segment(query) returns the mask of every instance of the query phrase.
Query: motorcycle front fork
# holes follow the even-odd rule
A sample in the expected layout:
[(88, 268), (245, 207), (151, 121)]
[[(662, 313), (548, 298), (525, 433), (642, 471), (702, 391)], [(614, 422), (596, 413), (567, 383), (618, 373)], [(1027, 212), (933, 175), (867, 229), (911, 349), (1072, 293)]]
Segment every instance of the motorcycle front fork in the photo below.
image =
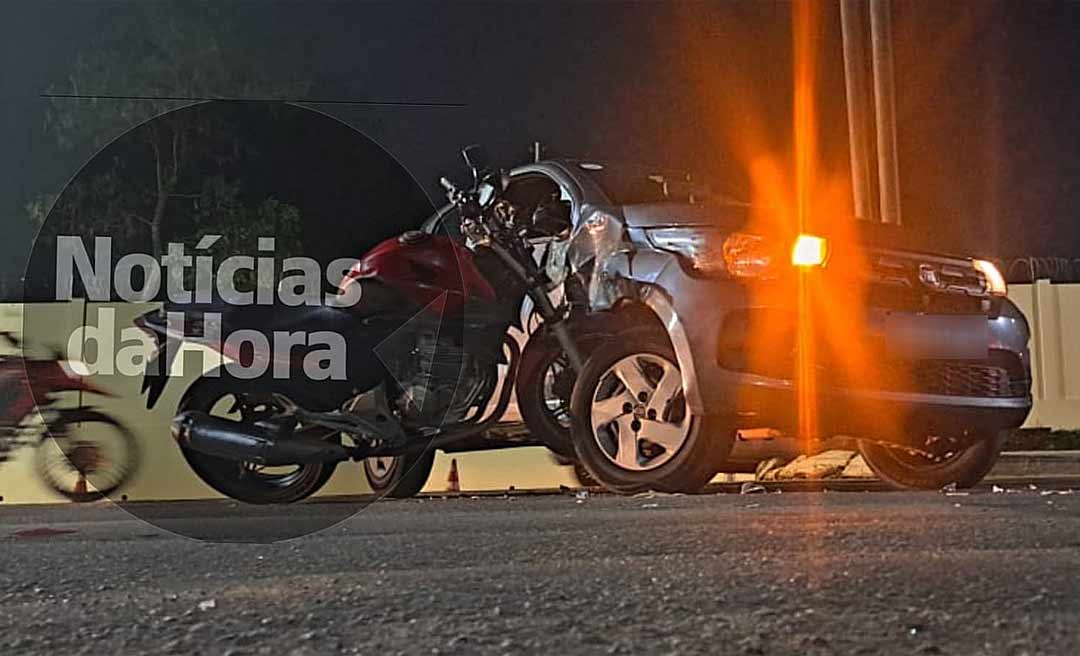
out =
[(565, 322), (558, 319), (551, 329), (556, 338), (567, 355), (569, 362), (576, 374), (581, 374), (584, 365), (580, 351), (571, 336)]
[(564, 320), (564, 316), (553, 306), (550, 299), (538, 283), (540, 273), (530, 259), (528, 269), (520, 263), (507, 250), (497, 243), (491, 243), (487, 246), (524, 282), (530, 296), (545, 323), (550, 329), (568, 357), (569, 362), (575, 373), (580, 374), (583, 369), (584, 363), (581, 353), (571, 336)]

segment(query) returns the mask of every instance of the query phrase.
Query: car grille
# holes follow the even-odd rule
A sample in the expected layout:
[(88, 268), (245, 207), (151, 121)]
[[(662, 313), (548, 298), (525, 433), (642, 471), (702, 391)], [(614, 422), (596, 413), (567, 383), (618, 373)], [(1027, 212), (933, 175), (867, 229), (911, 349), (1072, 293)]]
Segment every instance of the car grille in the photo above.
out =
[(867, 294), (869, 305), (909, 311), (918, 311), (936, 313), (966, 313), (987, 311), (991, 296), (985, 276), (965, 260), (891, 251), (870, 250), (863, 275), (867, 283)]
[(899, 362), (877, 365), (861, 376), (850, 375), (842, 368), (828, 365), (818, 368), (823, 381), (834, 387), (854, 389), (868, 389), (938, 395), (989, 398), (1010, 398), (1026, 396), (1030, 387), (1030, 381), (1021, 374), (1011, 374), (1009, 368), (991, 361), (922, 360), (911, 362)]
[[(816, 364), (817, 378), (821, 384), (830, 388), (873, 390), (985, 398), (1022, 398), (1029, 394), (1031, 383), (1028, 373), (1018, 355), (1009, 351), (991, 348), (987, 358), (975, 360), (897, 360), (889, 358), (883, 347), (877, 354), (867, 356), (861, 365), (835, 358), (836, 354), (820, 351), (821, 360)], [(718, 364), (726, 369), (786, 380), (796, 380), (794, 337), (785, 342), (792, 346), (762, 352), (760, 357), (751, 357), (751, 350), (746, 347), (745, 333), (721, 338), (718, 351)]]
[(915, 365), (911, 380), (914, 390), (924, 393), (956, 396), (1006, 398), (1027, 395), (1027, 385), (1025, 380), (1013, 380), (1005, 367), (982, 363), (971, 363), (951, 361), (924, 361)]
[(831, 377), (823, 373), (836, 386), (854, 388), (865, 388), (939, 395), (990, 398), (1014, 398), (1028, 396), (1031, 382), (1021, 361), (1015, 353), (992, 348), (987, 359), (971, 360), (944, 360), (884, 361), (873, 368), (872, 372), (860, 379), (841, 374), (843, 367), (825, 365), (826, 369), (835, 373)]

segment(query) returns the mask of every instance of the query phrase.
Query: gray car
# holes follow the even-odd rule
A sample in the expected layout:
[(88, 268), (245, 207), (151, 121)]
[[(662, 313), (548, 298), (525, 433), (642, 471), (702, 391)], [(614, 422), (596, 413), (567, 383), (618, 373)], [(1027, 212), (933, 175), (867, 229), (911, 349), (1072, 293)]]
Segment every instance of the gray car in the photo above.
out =
[[(903, 231), (856, 221), (861, 238), (830, 244), (829, 237), (762, 230), (759, 208), (702, 190), (684, 174), (638, 166), (547, 159), (510, 170), (506, 192), (525, 216), (553, 215), (568, 226), (557, 236), (536, 241), (533, 252), (548, 274), (552, 301), (565, 307), (566, 320), (586, 362), (576, 373), (525, 301), (521, 317), (523, 350), (515, 396), (520, 421), (506, 421), (486, 436), (454, 446), (454, 451), (545, 444), (562, 464), (574, 464), (580, 478), (623, 493), (644, 490), (697, 491), (719, 472), (753, 472), (760, 461), (820, 450), (834, 442), (857, 445), (870, 467), (886, 482), (908, 489), (974, 485), (991, 469), (1000, 450), (1003, 430), (1021, 425), (1031, 408), (1028, 322), (1005, 294), (1005, 283), (991, 263), (971, 258), (929, 254), (900, 247), (910, 236)], [(374, 487), (390, 486), (404, 463), (386, 457), (368, 462), (368, 478)], [(799, 284), (830, 289), (809, 321), (799, 299)], [(425, 222), (426, 231), (458, 229), (448, 205)]]
[[(511, 172), (511, 186), (549, 187), (569, 209), (573, 227), (565, 240), (551, 244), (545, 255), (549, 275), (565, 295), (572, 333), (606, 337), (586, 345), (588, 360), (570, 392), (574, 455), (593, 477), (617, 491), (650, 488), (694, 491), (720, 471), (750, 471), (763, 458), (819, 449), (835, 438), (855, 439), (869, 466), (885, 481), (907, 489), (973, 485), (989, 471), (1001, 450), (1002, 430), (1022, 425), (1030, 409), (1029, 327), (1022, 313), (1006, 296), (1005, 282), (991, 263), (971, 258), (930, 254), (898, 247), (911, 235), (858, 221), (860, 237), (840, 242), (823, 236), (763, 230), (751, 205), (707, 194), (682, 175), (639, 167), (553, 159), (518, 167)], [(829, 290), (800, 307), (800, 289)]]

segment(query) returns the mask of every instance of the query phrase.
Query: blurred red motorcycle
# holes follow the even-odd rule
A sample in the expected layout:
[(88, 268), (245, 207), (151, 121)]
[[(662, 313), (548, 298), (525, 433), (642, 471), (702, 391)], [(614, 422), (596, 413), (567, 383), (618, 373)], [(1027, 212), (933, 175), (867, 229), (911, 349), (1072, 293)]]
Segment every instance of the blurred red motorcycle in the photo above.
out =
[[(56, 492), (74, 502), (88, 502), (110, 496), (128, 482), (138, 465), (138, 451), (136, 441), (131, 431), (109, 415), (82, 404), (73, 408), (56, 407), (61, 392), (86, 392), (109, 396), (113, 395), (92, 384), (81, 375), (57, 352), (50, 358), (28, 358), (25, 354), (0, 356), (0, 463), (9, 460), (18, 448), (29, 445), (35, 445), (35, 466), (43, 481)], [(0, 331), (0, 339), (21, 352), (21, 342), (10, 332)], [(35, 414), (41, 417), (41, 423), (34, 421)]]

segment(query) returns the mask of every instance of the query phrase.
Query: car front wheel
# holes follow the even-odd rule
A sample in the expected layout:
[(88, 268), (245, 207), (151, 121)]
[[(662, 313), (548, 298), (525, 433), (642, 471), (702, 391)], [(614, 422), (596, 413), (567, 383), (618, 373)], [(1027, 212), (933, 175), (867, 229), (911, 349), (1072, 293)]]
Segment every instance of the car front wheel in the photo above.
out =
[(671, 492), (697, 492), (712, 479), (732, 446), (734, 433), (719, 416), (696, 415), (690, 411), (685, 399), (681, 372), (668, 340), (663, 335), (633, 331), (623, 336), (613, 336), (610, 342), (592, 353), (575, 385), (572, 397), (574, 447), (580, 462), (591, 476), (604, 486), (616, 492), (636, 491), (645, 488)]

